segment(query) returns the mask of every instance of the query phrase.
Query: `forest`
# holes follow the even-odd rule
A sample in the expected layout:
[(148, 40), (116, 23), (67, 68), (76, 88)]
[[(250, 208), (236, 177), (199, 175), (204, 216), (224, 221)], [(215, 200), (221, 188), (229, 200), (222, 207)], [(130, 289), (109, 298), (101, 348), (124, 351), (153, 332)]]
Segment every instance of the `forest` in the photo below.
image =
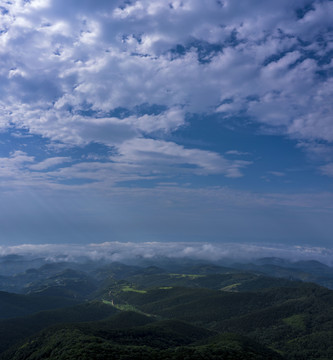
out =
[[(318, 262), (310, 261), (295, 263), (286, 263), (270, 257), (247, 264), (216, 264), (191, 261), (155, 262), (138, 265), (115, 263), (48, 263), (32, 268), (9, 271), (1, 276), (0, 309), (0, 360), (75, 359), (210, 359), (283, 359), (287, 360), (316, 359), (333, 359), (333, 291), (329, 288), (333, 277), (333, 269)], [(12, 259), (3, 260), (8, 265)]]

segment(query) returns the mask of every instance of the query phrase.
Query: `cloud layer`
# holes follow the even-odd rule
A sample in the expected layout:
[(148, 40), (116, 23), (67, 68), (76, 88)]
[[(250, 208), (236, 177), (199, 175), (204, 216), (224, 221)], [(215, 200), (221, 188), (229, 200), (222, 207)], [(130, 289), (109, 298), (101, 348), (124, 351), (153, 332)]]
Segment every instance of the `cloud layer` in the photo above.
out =
[[(315, 145), (320, 140), (328, 146), (333, 140), (332, 111), (332, 42), (331, 21), (333, 14), (333, 3), (329, 1), (264, 1), (219, 1), (211, 0), (203, 2), (198, 0), (172, 1), (84, 1), (78, 7), (62, 0), (30, 1), (17, 0), (2, 4), (0, 30), (0, 116), (2, 129), (23, 129), (30, 133), (67, 146), (80, 146), (95, 142), (104, 144), (114, 150), (111, 161), (122, 170), (129, 167), (133, 176), (149, 176), (158, 158), (163, 162), (156, 172), (165, 173), (172, 168), (171, 163), (191, 165), (194, 174), (222, 173), (229, 177), (242, 176), (241, 170), (251, 162), (227, 160), (222, 154), (192, 148), (184, 149), (173, 141), (156, 140), (156, 135), (162, 136), (188, 125), (185, 114), (203, 113), (218, 114), (227, 121), (242, 114), (272, 131)], [(54, 164), (54, 158), (43, 164), (31, 164), (34, 171), (45, 169), (46, 164)], [(72, 172), (75, 178), (76, 168), (64, 172)], [(105, 171), (104, 165), (96, 164), (101, 170)], [(134, 160), (138, 162), (137, 168), (132, 166)], [(62, 163), (69, 167), (68, 161)]]
[(145, 242), (141, 243), (127, 242), (123, 243), (117, 242), (107, 242), (98, 244), (90, 244), (85, 246), (75, 245), (52, 245), (48, 244), (40, 245), (23, 244), (23, 245), (7, 247), (0, 246), (0, 255), (3, 256), (16, 254), (33, 258), (38, 257), (42, 257), (49, 261), (79, 261), (90, 260), (123, 261), (131, 263), (140, 260), (157, 260), (162, 257), (173, 259), (187, 259), (209, 261), (221, 261), (223, 264), (223, 260), (239, 262), (244, 261), (249, 261), (263, 257), (279, 257), (293, 261), (304, 260), (316, 260), (321, 261), (329, 265), (333, 265), (333, 250), (320, 247), (292, 246), (287, 247), (279, 244), (269, 245), (224, 243), (220, 244), (208, 243), (171, 243)]

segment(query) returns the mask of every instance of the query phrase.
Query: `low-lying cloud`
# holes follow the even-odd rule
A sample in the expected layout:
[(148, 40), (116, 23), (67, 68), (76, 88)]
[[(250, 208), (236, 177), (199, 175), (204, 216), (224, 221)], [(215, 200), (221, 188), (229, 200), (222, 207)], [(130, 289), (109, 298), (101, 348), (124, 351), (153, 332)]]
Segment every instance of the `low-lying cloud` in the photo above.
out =
[(25, 244), (14, 246), (0, 246), (0, 256), (13, 255), (19, 255), (30, 258), (43, 258), (47, 261), (51, 262), (60, 261), (73, 261), (100, 260), (112, 262), (124, 262), (129, 263), (141, 260), (157, 260), (162, 258), (177, 259), (188, 259), (217, 262), (230, 261), (238, 262), (249, 261), (264, 257), (279, 257), (293, 261), (304, 260), (317, 260), (329, 265), (333, 265), (333, 250), (325, 247), (297, 246), (288, 246), (280, 244), (270, 245), (253, 244), (231, 243), (221, 243), (169, 242), (143, 242), (139, 243), (133, 242), (104, 242), (106, 243), (84, 245), (46, 244), (41, 245)]

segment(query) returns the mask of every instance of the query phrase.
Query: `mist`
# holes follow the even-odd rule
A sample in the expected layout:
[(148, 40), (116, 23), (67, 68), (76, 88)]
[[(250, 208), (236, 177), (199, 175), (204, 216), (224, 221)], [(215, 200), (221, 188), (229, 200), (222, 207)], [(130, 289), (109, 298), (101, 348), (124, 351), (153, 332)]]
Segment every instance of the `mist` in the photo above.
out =
[(288, 246), (280, 244), (270, 244), (226, 243), (170, 242), (106, 242), (98, 244), (94, 243), (85, 245), (71, 244), (26, 244), (0, 247), (0, 253), (2, 263), (5, 259), (13, 258), (13, 254), (19, 256), (20, 262), (24, 259), (28, 260), (37, 259), (43, 259), (44, 262), (83, 262), (88, 261), (121, 262), (130, 264), (134, 264), (143, 261), (153, 261), (158, 263), (159, 259), (183, 260), (191, 260), (229, 264), (233, 262), (246, 262), (265, 257), (273, 257), (282, 258), (291, 261), (312, 260), (316, 260), (330, 266), (333, 264), (333, 250), (323, 247), (301, 246)]

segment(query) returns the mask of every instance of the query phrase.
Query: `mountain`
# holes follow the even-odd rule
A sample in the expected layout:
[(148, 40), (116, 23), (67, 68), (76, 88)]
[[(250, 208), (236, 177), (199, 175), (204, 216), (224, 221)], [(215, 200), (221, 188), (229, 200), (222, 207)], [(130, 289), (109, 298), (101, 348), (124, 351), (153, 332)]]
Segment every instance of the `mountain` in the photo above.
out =
[(248, 338), (232, 334), (224, 334), (217, 336), (211, 331), (176, 320), (155, 321), (144, 325), (137, 325), (138, 319), (131, 314), (125, 313), (123, 317), (130, 317), (130, 321), (126, 321), (128, 328), (116, 328), (113, 317), (108, 321), (66, 325), (61, 325), (47, 329), (26, 340), (18, 346), (11, 349), (1, 355), (1, 360), (43, 359), (58, 360), (85, 359), (101, 359), (105, 360), (124, 359), (132, 360), (141, 359), (175, 360), (194, 359), (222, 359), (237, 360), (241, 359), (258, 360), (281, 360), (282, 358), (279, 354), (262, 345)]
[(293, 283), (286, 279), (282, 278), (273, 279), (270, 277), (253, 273), (234, 271), (230, 273), (215, 274), (215, 273), (202, 274), (190, 273), (188, 271), (184, 273), (168, 273), (164, 272), (160, 273), (146, 273), (140, 272), (139, 274), (125, 278), (128, 284), (134, 284), (139, 287), (145, 289), (152, 287), (164, 286), (181, 287), (208, 288), (217, 290), (234, 291), (239, 291), (258, 290), (271, 287), (292, 286), (297, 286), (297, 282)]
[(21, 255), (12, 254), (10, 255), (0, 256), (0, 276), (9, 276), (17, 274), (25, 271), (30, 268), (34, 268), (39, 267), (43, 265), (47, 262), (44, 258), (34, 258), (30, 259)]
[(284, 278), (292, 280), (299, 280), (309, 282), (313, 282), (326, 287), (333, 289), (333, 268), (314, 260), (298, 261), (294, 262), (284, 259), (272, 257), (273, 258), (264, 258), (258, 259), (250, 263), (235, 263), (230, 266), (235, 270), (247, 271), (272, 277)]
[(59, 296), (68, 298), (81, 299), (85, 299), (88, 295), (97, 290), (97, 284), (95, 280), (83, 272), (70, 269), (65, 269), (65, 270), (45, 279), (31, 283), (27, 284), (25, 287), (25, 292), (29, 294), (34, 294), (52, 296)]
[[(227, 267), (191, 261), (183, 264), (177, 261), (173, 268), (170, 260), (167, 267), (149, 263), (146, 267), (117, 263), (103, 264), (99, 267), (91, 264), (84, 270), (79, 264), (67, 268), (62, 264), (46, 264), (39, 268), (25, 271), (25, 275), (35, 277), (35, 281), (24, 285), (24, 289), (30, 294), (16, 294), (0, 291), (0, 316), (7, 319), (0, 320), (0, 360), (65, 359), (224, 359), (325, 360), (333, 358), (333, 291), (317, 284), (292, 279), (287, 276), (268, 276), (269, 272), (308, 276), (319, 279), (322, 271), (328, 278), (331, 268), (318, 262), (293, 262), (272, 258), (266, 258), (250, 264), (235, 264)], [(50, 275), (46, 270), (49, 266)]]
[(101, 302), (94, 301), (73, 306), (59, 309), (38, 312), (32, 315), (12, 319), (0, 320), (0, 336), (1, 340), (0, 345), (0, 353), (6, 350), (10, 346), (23, 339), (54, 324), (73, 322), (95, 321), (104, 319), (113, 315), (119, 311), (116, 308)]
[(12, 318), (26, 315), (31, 314), (38, 311), (52, 309), (60, 308), (65, 306), (69, 306), (78, 303), (78, 301), (74, 299), (70, 299), (61, 297), (57, 297), (45, 296), (43, 297), (35, 295), (28, 295), (16, 294), (5, 292), (0, 292), (0, 319)]

